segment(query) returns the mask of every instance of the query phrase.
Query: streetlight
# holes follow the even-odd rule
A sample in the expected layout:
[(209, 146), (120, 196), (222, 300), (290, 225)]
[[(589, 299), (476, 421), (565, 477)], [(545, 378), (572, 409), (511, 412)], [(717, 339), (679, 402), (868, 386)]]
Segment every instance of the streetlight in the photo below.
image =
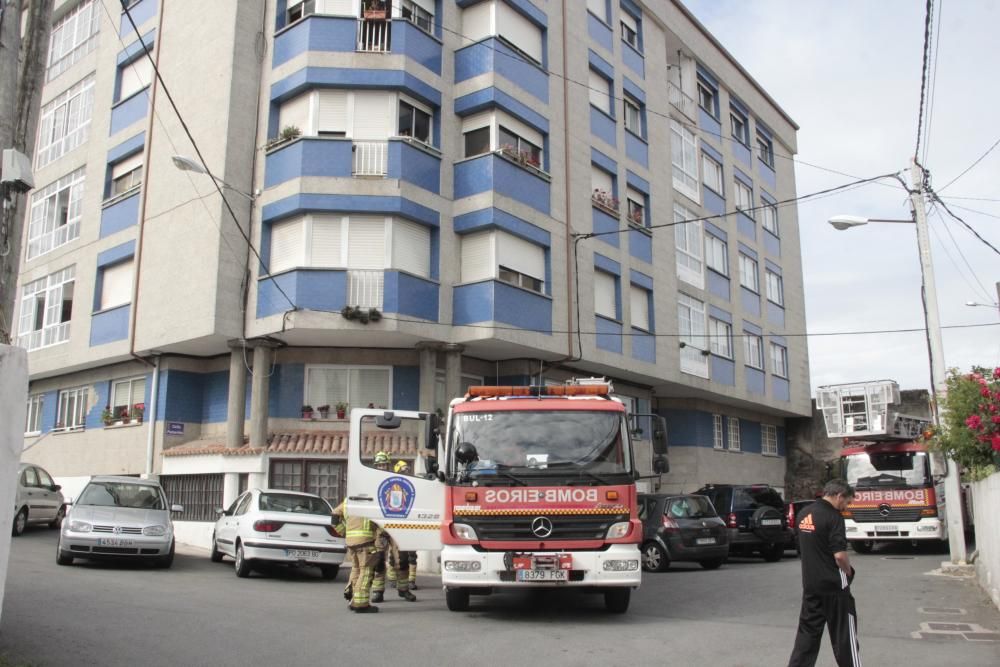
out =
[[(933, 415), (935, 425), (940, 427), (939, 405), (946, 392), (944, 355), (937, 298), (931, 258), (928, 226), (922, 191), (923, 169), (913, 160), (911, 170), (912, 187), (908, 188), (913, 218), (909, 220), (881, 219), (844, 215), (831, 217), (828, 221), (834, 228), (841, 231), (872, 222), (899, 224), (914, 224), (916, 228), (919, 254), (921, 265), (924, 314), (928, 340), (932, 386), (935, 395)], [(947, 459), (948, 470), (944, 480), (945, 495), (948, 500), (947, 522), (951, 559), (951, 563), (964, 565), (966, 561), (962, 500), (958, 466), (949, 455)]]
[(244, 192), (212, 174), (204, 167), (202, 163), (186, 156), (178, 155), (173, 155), (171, 159), (175, 167), (179, 170), (208, 175), (221, 185), (239, 194), (253, 202), (259, 194), (259, 191), (252, 194)]

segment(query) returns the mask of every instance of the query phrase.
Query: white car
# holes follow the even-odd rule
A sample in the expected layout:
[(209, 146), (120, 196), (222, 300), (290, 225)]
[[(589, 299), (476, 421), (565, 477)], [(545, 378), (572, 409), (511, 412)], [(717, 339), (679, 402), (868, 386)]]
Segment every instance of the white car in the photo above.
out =
[(263, 562), (301, 566), (306, 565), (319, 567), (324, 579), (335, 579), (346, 552), (345, 540), (334, 529), (332, 508), (326, 500), (317, 495), (286, 490), (252, 489), (243, 493), (225, 510), (219, 509), (220, 518), (216, 522), (212, 538), (211, 561), (220, 563), (225, 555), (234, 558), (236, 576), (247, 577), (257, 564)]
[(44, 523), (55, 529), (61, 525), (66, 510), (64, 498), (60, 490), (61, 486), (54, 483), (50, 475), (43, 468), (22, 462), (19, 466), (12, 530), (13, 537), (21, 535), (28, 524)]

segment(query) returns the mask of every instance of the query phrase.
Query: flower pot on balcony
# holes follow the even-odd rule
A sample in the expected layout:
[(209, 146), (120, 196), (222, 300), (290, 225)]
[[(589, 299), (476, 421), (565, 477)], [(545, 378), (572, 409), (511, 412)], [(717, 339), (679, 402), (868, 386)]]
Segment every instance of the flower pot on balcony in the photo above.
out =
[(330, 410), (330, 406), (328, 405), (318, 406), (317, 411), (318, 409), (320, 419), (328, 419)]
[(363, 15), (365, 20), (385, 20), (387, 17), (387, 10), (383, 8), (384, 9), (365, 9)]

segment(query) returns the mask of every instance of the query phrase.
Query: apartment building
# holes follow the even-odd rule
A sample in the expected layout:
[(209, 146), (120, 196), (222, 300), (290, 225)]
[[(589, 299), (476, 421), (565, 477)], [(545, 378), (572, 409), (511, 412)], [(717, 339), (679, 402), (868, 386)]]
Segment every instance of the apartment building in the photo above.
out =
[[(768, 482), (782, 487), (785, 473), (785, 419), (811, 414), (797, 209), (779, 203), (795, 196), (796, 124), (680, 2), (673, 0), (252, 0), (233, 2), (133, 1), (127, 8), (95, 0), (56, 2), (19, 288), (18, 343), (30, 350), (31, 382), (23, 459), (41, 463), (71, 489), (94, 473), (159, 474), (189, 520), (205, 521), (247, 485), (304, 489), (338, 500), (345, 482), (347, 425), (335, 406), (439, 410), (471, 384), (559, 382), (574, 376), (608, 376), (632, 413), (661, 413), (668, 419), (672, 469), (662, 488), (689, 491), (706, 482)], [(403, 437), (376, 445), (410, 460), (418, 456), (413, 442)]]

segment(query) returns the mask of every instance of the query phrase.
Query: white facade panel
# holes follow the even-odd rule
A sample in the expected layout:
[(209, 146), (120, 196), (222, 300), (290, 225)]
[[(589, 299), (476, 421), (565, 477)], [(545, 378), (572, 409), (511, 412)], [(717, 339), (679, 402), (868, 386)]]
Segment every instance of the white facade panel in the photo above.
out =
[(396, 134), (395, 124), (396, 104), (397, 95), (390, 93), (364, 91), (354, 94), (354, 123), (352, 138), (358, 140), (383, 140)]
[(317, 133), (340, 133), (347, 134), (349, 125), (348, 112), (349, 93), (341, 90), (323, 90), (319, 92)]
[(290, 126), (299, 128), (305, 134), (310, 126), (309, 120), (310, 118), (310, 109), (312, 96), (308, 92), (282, 103), (279, 113), (279, 121), (278, 134), (286, 127)]
[(278, 222), (272, 225), (270, 259), (268, 267), (271, 274), (290, 269), (304, 264), (304, 253), (303, 236), (304, 220), (299, 218)]
[(471, 41), (478, 41), (494, 34), (493, 21), (493, 2), (482, 2), (463, 9), (462, 14), (462, 34)]
[(411, 221), (398, 219), (393, 221), (392, 252), (393, 256), (392, 267), (423, 277), (428, 277), (430, 273), (430, 228)]
[(341, 216), (314, 214), (311, 219), (312, 224), (310, 250), (311, 254), (310, 266), (319, 267), (340, 267), (344, 265), (342, 257), (342, 220)]
[(497, 0), (496, 7), (496, 32), (520, 50), (538, 62), (543, 62), (543, 43), (541, 29), (518, 12), (501, 0)]
[(384, 269), (386, 265), (385, 258), (385, 220), (381, 217), (374, 217), (352, 216), (349, 221), (347, 266), (352, 269)]

